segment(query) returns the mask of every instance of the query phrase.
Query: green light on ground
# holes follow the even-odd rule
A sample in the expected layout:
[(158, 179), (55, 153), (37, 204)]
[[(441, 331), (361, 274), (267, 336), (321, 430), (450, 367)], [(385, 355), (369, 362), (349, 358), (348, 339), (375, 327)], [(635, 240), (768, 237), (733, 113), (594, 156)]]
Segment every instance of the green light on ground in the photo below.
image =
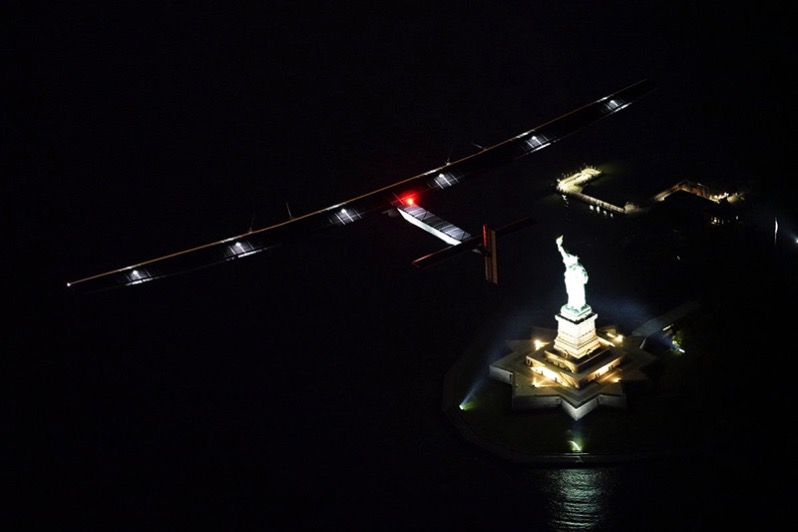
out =
[(570, 443), (571, 451), (574, 452), (580, 452), (583, 450), (582, 449), (581, 445), (577, 442), (573, 440), (568, 440), (569, 445)]

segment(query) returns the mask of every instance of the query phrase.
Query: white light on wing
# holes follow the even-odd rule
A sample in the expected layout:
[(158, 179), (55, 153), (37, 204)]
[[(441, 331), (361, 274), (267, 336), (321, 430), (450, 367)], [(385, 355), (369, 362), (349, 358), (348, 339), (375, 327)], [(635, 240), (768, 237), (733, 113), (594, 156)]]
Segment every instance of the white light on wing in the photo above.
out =
[(435, 186), (439, 189), (443, 189), (451, 186), (457, 183), (459, 180), (450, 174), (443, 173), (439, 173), (433, 180)]
[(251, 255), (258, 252), (259, 250), (246, 241), (236, 241), (233, 245), (227, 246), (227, 250), (226, 255), (228, 258), (240, 258)]
[(545, 136), (541, 135), (533, 135), (526, 141), (528, 145), (532, 150), (538, 149), (544, 147), (550, 143), (550, 142)]
[(127, 281), (126, 285), (131, 285), (138, 284), (152, 280), (153, 278), (150, 272), (145, 269), (131, 269), (126, 275)]
[(345, 225), (353, 222), (358, 220), (362, 218), (362, 214), (353, 209), (349, 208), (342, 208), (337, 212), (335, 213), (331, 219), (331, 222), (336, 225)]

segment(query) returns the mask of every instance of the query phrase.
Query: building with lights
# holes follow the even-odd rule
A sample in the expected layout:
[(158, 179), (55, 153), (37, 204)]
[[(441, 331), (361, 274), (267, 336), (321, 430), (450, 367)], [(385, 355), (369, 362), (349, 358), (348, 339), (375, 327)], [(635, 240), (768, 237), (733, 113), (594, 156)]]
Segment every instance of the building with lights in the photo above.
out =
[(507, 341), (511, 352), (489, 366), (490, 377), (512, 386), (512, 410), (522, 410), (561, 407), (574, 419), (580, 419), (599, 406), (626, 408), (626, 394), (623, 383), (648, 379), (641, 369), (656, 359), (642, 348), (645, 337), (631, 336), (624, 339), (615, 326), (596, 328), (597, 315), (587, 303), (584, 293), (587, 276), (577, 257), (564, 250), (561, 237), (556, 241), (566, 265), (565, 280), (569, 298), (555, 317), (558, 324), (557, 330), (534, 327), (530, 338)]

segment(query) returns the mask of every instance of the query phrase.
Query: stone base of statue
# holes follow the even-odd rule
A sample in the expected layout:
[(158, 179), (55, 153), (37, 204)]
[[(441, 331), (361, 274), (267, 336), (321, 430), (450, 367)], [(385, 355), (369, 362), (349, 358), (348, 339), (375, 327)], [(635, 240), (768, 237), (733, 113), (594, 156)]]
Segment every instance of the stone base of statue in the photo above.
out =
[[(515, 411), (521, 411), (560, 407), (571, 417), (578, 420), (599, 406), (626, 408), (626, 396), (625, 385), (634, 382), (647, 382), (647, 377), (640, 369), (654, 360), (654, 356), (640, 348), (643, 338), (637, 337), (624, 338), (613, 325), (595, 329), (594, 325), (596, 314), (590, 313), (592, 318), (576, 323), (564, 318), (558, 321), (567, 328), (588, 323), (593, 333), (589, 345), (599, 343), (597, 347), (579, 357), (570, 355), (571, 344), (565, 344), (565, 349), (557, 346), (562, 345), (563, 331), (535, 327), (530, 338), (507, 341), (512, 351), (489, 366), (489, 377), (512, 386), (511, 408)], [(568, 338), (579, 337), (577, 333), (564, 336)], [(573, 345), (578, 346), (579, 342), (574, 340)]]
[(600, 348), (601, 344), (596, 333), (595, 323), (598, 316), (588, 304), (580, 309), (575, 309), (566, 305), (561, 308), (560, 314), (554, 316), (558, 323), (558, 333), (554, 343), (554, 348), (566, 354), (571, 357), (579, 359)]

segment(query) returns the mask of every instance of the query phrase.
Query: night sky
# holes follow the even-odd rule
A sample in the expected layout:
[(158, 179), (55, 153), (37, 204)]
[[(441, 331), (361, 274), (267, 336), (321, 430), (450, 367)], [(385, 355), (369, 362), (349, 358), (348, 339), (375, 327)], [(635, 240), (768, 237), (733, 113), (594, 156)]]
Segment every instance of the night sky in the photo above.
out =
[[(658, 89), (628, 109), (539, 153), (430, 199), (437, 212), (477, 229), (484, 222), (500, 225), (529, 214), (528, 201), (542, 197), (555, 177), (597, 159), (628, 160), (637, 176), (658, 182), (703, 177), (734, 183), (781, 186), (789, 183), (795, 112), (789, 82), (796, 44), (787, 9), (765, 1), (743, 7), (727, 4), (542, 1), (497, 3), (434, 2), (351, 3), (264, 2), (232, 7), (223, 2), (10, 2), (6, 7), (3, 148), (7, 323), (2, 360), (5, 481), (21, 496), (10, 515), (14, 524), (42, 519), (72, 529), (103, 515), (117, 525), (180, 523), (196, 517), (240, 529), (246, 515), (291, 529), (285, 505), (299, 504), (297, 522), (323, 525), (370, 502), (383, 515), (414, 517), (415, 502), (456, 510), (451, 494), (462, 495), (485, 477), (500, 485), (508, 471), (464, 444), (439, 412), (442, 377), (496, 311), (552, 282), (523, 280), (531, 272), (559, 276), (559, 256), (511, 251), (500, 288), (483, 283), (479, 257), (463, 257), (430, 271), (413, 270), (411, 260), (442, 247), (430, 236), (384, 215), (310, 237), (242, 262), (135, 287), (85, 296), (69, 292), (65, 282), (275, 223), (292, 214), (308, 212), (411, 176), (519, 133), (643, 78), (652, 78)], [(793, 192), (783, 192), (771, 201), (785, 235), (795, 227)], [(508, 512), (524, 498), (516, 492), (491, 503)], [(540, 235), (560, 230), (541, 223)]]

